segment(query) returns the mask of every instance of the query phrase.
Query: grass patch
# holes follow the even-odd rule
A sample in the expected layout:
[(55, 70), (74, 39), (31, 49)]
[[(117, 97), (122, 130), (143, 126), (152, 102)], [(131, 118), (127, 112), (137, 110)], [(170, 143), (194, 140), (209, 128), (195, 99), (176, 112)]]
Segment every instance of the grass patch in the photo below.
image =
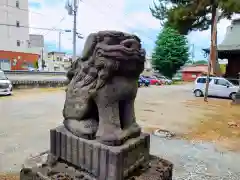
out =
[(182, 85), (191, 83), (193, 82), (180, 81), (173, 81), (173, 83), (171, 84), (176, 85)]
[(2, 175), (0, 172), (0, 180), (19, 180), (20, 178), (18, 174), (14, 174), (8, 173), (4, 174), (6, 173), (2, 173)]
[(52, 92), (61, 90), (65, 90), (67, 88), (65, 87), (51, 87), (49, 88), (39, 88), (40, 91), (47, 92)]
[(195, 140), (201, 140), (212, 141), (217, 143), (231, 150), (240, 150), (240, 144), (236, 142), (240, 142), (240, 106), (232, 105), (230, 101), (226, 100), (218, 99), (209, 99), (209, 103), (203, 102), (203, 99), (199, 99), (187, 102), (188, 106), (194, 106), (202, 110), (201, 114), (198, 118), (197, 124), (192, 127), (187, 134), (183, 135), (184, 139)]

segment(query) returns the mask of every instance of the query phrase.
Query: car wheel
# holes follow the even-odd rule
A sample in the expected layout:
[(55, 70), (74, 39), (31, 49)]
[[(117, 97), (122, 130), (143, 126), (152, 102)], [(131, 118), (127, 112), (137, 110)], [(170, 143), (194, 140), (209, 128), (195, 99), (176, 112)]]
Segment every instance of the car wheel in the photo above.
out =
[(236, 93), (231, 93), (230, 95), (230, 99), (235, 100), (236, 96)]
[(195, 90), (194, 93), (195, 97), (202, 97), (203, 95), (202, 91), (200, 90)]
[(158, 82), (156, 82), (155, 85), (159, 86), (161, 84)]

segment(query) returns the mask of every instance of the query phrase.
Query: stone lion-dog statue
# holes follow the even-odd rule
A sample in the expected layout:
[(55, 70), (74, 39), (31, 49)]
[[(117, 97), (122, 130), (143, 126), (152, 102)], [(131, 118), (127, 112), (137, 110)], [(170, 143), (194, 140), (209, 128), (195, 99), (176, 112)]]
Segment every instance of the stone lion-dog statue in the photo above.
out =
[(117, 146), (122, 145), (126, 140), (139, 136), (141, 132), (141, 128), (136, 122), (134, 108), (134, 103), (138, 88), (137, 82), (140, 74), (144, 69), (145, 55), (145, 51), (141, 46), (141, 40), (135, 35), (131, 35), (126, 33), (115, 31), (99, 31), (101, 32), (89, 34), (84, 47), (82, 57), (73, 62), (71, 67), (67, 74), (69, 82), (66, 92), (66, 97), (63, 112), (64, 119), (63, 123), (66, 129), (78, 137), (89, 139), (95, 139), (106, 145), (113, 146)]

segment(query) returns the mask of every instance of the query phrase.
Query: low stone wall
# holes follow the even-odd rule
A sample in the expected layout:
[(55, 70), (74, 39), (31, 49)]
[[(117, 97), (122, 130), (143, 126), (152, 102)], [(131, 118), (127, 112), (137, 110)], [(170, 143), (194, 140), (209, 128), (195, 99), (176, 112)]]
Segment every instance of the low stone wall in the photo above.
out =
[(11, 80), (13, 87), (13, 89), (19, 89), (36, 88), (40, 88), (57, 87), (63, 87), (67, 85), (68, 83), (68, 81), (64, 80), (66, 81), (60, 80), (56, 81), (55, 79), (55, 81), (49, 80), (38, 80), (40, 81), (36, 80), (13, 80), (12, 82)]

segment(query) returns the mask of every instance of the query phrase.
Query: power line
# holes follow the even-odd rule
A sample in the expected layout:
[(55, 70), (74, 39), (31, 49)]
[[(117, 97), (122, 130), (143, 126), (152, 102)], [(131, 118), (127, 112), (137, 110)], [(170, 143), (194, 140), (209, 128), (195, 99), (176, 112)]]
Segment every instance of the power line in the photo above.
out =
[(21, 25), (17, 26), (12, 24), (0, 23), (0, 26), (7, 26), (19, 28), (25, 28), (36, 29), (50, 31), (64, 31), (64, 29), (59, 29), (47, 28), (37, 27), (25, 26)]
[[(112, 18), (112, 16), (107, 15), (105, 11), (100, 10), (99, 8), (92, 4), (91, 5), (95, 8), (93, 9), (96, 9), (102, 14), (108, 17), (108, 18)], [(147, 33), (141, 30), (137, 30), (137, 31), (142, 33), (146, 38), (154, 42), (155, 44), (155, 40), (154, 40), (150, 37), (147, 35), (145, 34)], [(118, 18), (117, 19), (120, 23), (122, 20)], [(126, 26), (130, 27), (130, 25), (125, 23)], [(89, 5), (91, 4), (88, 4), (89, 2), (88, 0), (88, 3), (85, 3)], [(116, 17), (113, 18), (115, 18), (114, 21), (116, 21)], [(110, 8), (111, 8), (109, 5), (107, 6)], [(126, 14), (125, 14), (126, 16), (128, 15)]]
[(6, 4), (0, 4), (0, 6), (4, 6), (9, 7), (23, 11), (30, 12), (31, 13), (38, 14), (43, 16), (47, 16), (45, 15), (44, 14), (32, 11), (31, 11), (28, 9), (24, 9), (19, 7), (13, 6)]
[(49, 33), (55, 30), (56, 30), (57, 26), (63, 21), (65, 20), (66, 16), (65, 16), (63, 17), (62, 17), (60, 21), (53, 27), (50, 29), (52, 30), (50, 30), (43, 35), (44, 36), (48, 35)]

